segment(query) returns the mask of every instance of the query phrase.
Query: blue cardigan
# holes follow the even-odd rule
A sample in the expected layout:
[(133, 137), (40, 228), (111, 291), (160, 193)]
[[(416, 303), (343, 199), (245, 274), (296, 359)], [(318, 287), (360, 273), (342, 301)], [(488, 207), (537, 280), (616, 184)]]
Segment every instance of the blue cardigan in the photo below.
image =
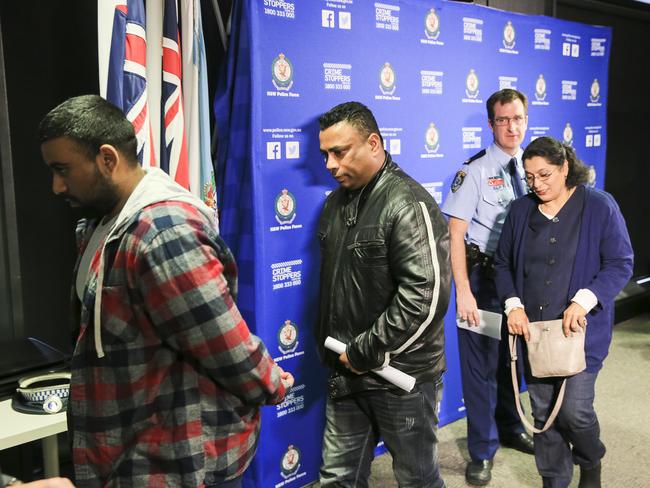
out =
[[(579, 289), (588, 288), (598, 298), (598, 304), (589, 312), (585, 346), (587, 371), (594, 373), (599, 371), (607, 355), (611, 340), (614, 317), (614, 299), (631, 277), (633, 266), (633, 252), (624, 219), (613, 197), (606, 192), (585, 187), (585, 199), (579, 234), (578, 245), (574, 261), (567, 299), (567, 305)], [(532, 193), (513, 202), (503, 227), (495, 257), (495, 264), (497, 293), (502, 302), (511, 297), (517, 296), (523, 299), (525, 239), (525, 229), (533, 211), (537, 211), (538, 198)]]

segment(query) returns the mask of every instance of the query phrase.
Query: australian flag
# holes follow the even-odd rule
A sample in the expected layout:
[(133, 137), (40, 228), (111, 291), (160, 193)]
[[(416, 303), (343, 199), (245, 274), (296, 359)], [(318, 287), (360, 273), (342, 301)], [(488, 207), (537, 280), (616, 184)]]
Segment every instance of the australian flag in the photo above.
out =
[(124, 111), (128, 120), (132, 122), (136, 133), (138, 158), (143, 165), (152, 166), (156, 165), (155, 153), (153, 149), (151, 128), (147, 100), (145, 14), (143, 0), (123, 0), (115, 2), (115, 6), (108, 68), (107, 89), (106, 98)]
[(163, 24), (162, 94), (161, 100), (163, 119), (161, 134), (161, 168), (167, 172), (176, 182), (189, 189), (189, 175), (187, 141), (186, 137), (184, 115), (182, 91), (182, 64), (179, 35), (177, 7), (176, 0), (165, 0)]

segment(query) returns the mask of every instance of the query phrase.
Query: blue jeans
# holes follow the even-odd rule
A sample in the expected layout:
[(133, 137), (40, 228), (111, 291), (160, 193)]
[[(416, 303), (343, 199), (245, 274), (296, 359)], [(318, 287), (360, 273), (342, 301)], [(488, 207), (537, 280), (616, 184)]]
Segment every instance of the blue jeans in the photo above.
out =
[(439, 472), (437, 452), (437, 441), (438, 408), (442, 387), (442, 379), (435, 381), (418, 383), (412, 392), (402, 395), (384, 391), (372, 391), (336, 399), (328, 398), (326, 408), (326, 422), (323, 445), (323, 464), (320, 471), (320, 482), (322, 487), (352, 488), (367, 488), (375, 448), (381, 436), (393, 459), (393, 470), (400, 488), (445, 488)]
[[(538, 470), (543, 479), (543, 487), (548, 488), (564, 488), (569, 486), (572, 478), (574, 463), (588, 469), (598, 466), (606, 450), (600, 439), (600, 430), (598, 420), (593, 405), (597, 373), (582, 372), (567, 379), (564, 399), (559, 413), (553, 425), (544, 433), (534, 435), (535, 458)], [(554, 404), (557, 393), (561, 384), (562, 378), (551, 378), (539, 379), (527, 374), (527, 381), (535, 427), (542, 428)]]

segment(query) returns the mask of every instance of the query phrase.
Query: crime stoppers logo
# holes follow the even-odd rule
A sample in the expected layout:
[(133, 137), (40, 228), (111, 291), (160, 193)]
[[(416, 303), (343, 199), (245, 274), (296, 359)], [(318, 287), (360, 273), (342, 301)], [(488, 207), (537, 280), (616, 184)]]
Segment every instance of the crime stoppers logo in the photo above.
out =
[(425, 35), (428, 39), (433, 40), (438, 40), (440, 33), (440, 20), (439, 16), (436, 11), (432, 8), (425, 17)]
[(483, 27), (484, 23), (483, 19), (474, 18), (468, 17), (463, 17), (463, 39), (466, 41), (482, 42)]
[(479, 92), (479, 80), (477, 75), (474, 69), (470, 69), (470, 71), (466, 78), (466, 88), (465, 93), (468, 98), (473, 100), (478, 98)]
[(264, 0), (264, 14), (271, 16), (273, 16), (290, 19), (295, 19), (295, 2), (291, 2), (286, 0)]
[(563, 131), (563, 139), (564, 143), (571, 146), (573, 143), (573, 136), (574, 138), (573, 130), (570, 124), (570, 123), (567, 122), (565, 127)]
[(500, 75), (498, 78), (499, 82), (499, 90), (507, 89), (517, 89), (518, 79), (517, 77), (513, 76)]
[(272, 71), (273, 85), (280, 91), (286, 91), (290, 90), (293, 84), (293, 77), (294, 73), (293, 66), (288, 58), (281, 52), (272, 62)]
[(382, 29), (390, 31), (399, 31), (399, 18), (400, 8), (399, 6), (390, 4), (376, 2), (374, 3), (375, 11), (375, 27), (378, 29)]
[(420, 70), (421, 86), (421, 94), (443, 94), (443, 78), (444, 74), (442, 71), (438, 71)]
[(278, 330), (278, 343), (280, 352), (284, 354), (294, 352), (297, 348), (299, 343), (298, 340), (298, 329), (295, 323), (287, 319)]
[(294, 220), (296, 216), (296, 200), (293, 194), (286, 189), (284, 189), (276, 196), (275, 203), (275, 210), (277, 222), (282, 225), (291, 224)]
[(333, 63), (325, 62), (323, 65), (324, 87), (327, 90), (351, 90), (351, 75), (352, 65), (344, 63)]
[(289, 445), (285, 453), (282, 458), (281, 463), (281, 476), (286, 479), (294, 475), (298, 471), (300, 467), (301, 453), (298, 447), (293, 445)]
[(434, 123), (432, 121), (429, 125), (425, 133), (425, 148), (426, 152), (430, 154), (438, 152), (440, 143), (440, 139), (439, 132)]
[(534, 46), (535, 50), (550, 51), (551, 47), (551, 37), (552, 31), (548, 29), (536, 28), (534, 31)]
[(578, 81), (574, 80), (562, 80), (562, 89), (561, 93), (562, 97), (562, 100), (568, 100), (575, 101), (577, 98), (577, 93)]
[(302, 265), (303, 263), (301, 259), (295, 259), (271, 264), (272, 280), (273, 283), (272, 288), (273, 291), (300, 286), (302, 285)]
[(546, 82), (544, 78), (543, 74), (540, 74), (536, 82), (535, 87), (535, 97), (538, 102), (542, 102), (545, 101), (547, 94), (546, 92), (547, 90)]
[(600, 57), (605, 56), (607, 39), (605, 38), (591, 38), (591, 57)]
[(479, 149), (482, 145), (481, 141), (481, 137), (482, 127), (462, 127), (462, 145), (463, 149)]
[(592, 104), (596, 104), (599, 102), (600, 94), (600, 87), (599, 83), (597, 79), (594, 79), (591, 85), (590, 90), (590, 101)]
[(380, 71), (380, 89), (383, 95), (393, 95), (396, 89), (396, 75), (394, 70), (390, 63), (386, 62), (383, 66)]
[(506, 49), (510, 50), (514, 49), (516, 41), (515, 42), (516, 33), (511, 21), (508, 21), (504, 28), (503, 33), (503, 45)]

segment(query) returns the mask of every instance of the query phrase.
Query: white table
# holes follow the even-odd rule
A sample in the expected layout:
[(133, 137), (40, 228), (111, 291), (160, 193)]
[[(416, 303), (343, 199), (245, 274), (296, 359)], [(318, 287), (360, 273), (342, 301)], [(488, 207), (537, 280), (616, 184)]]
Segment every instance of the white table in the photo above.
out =
[(36, 440), (42, 439), (44, 476), (48, 477), (59, 476), (59, 462), (57, 438), (57, 434), (67, 430), (67, 421), (65, 412), (55, 414), (37, 415), (20, 413), (13, 410), (11, 406), (11, 399), (0, 402), (0, 450), (9, 448)]

